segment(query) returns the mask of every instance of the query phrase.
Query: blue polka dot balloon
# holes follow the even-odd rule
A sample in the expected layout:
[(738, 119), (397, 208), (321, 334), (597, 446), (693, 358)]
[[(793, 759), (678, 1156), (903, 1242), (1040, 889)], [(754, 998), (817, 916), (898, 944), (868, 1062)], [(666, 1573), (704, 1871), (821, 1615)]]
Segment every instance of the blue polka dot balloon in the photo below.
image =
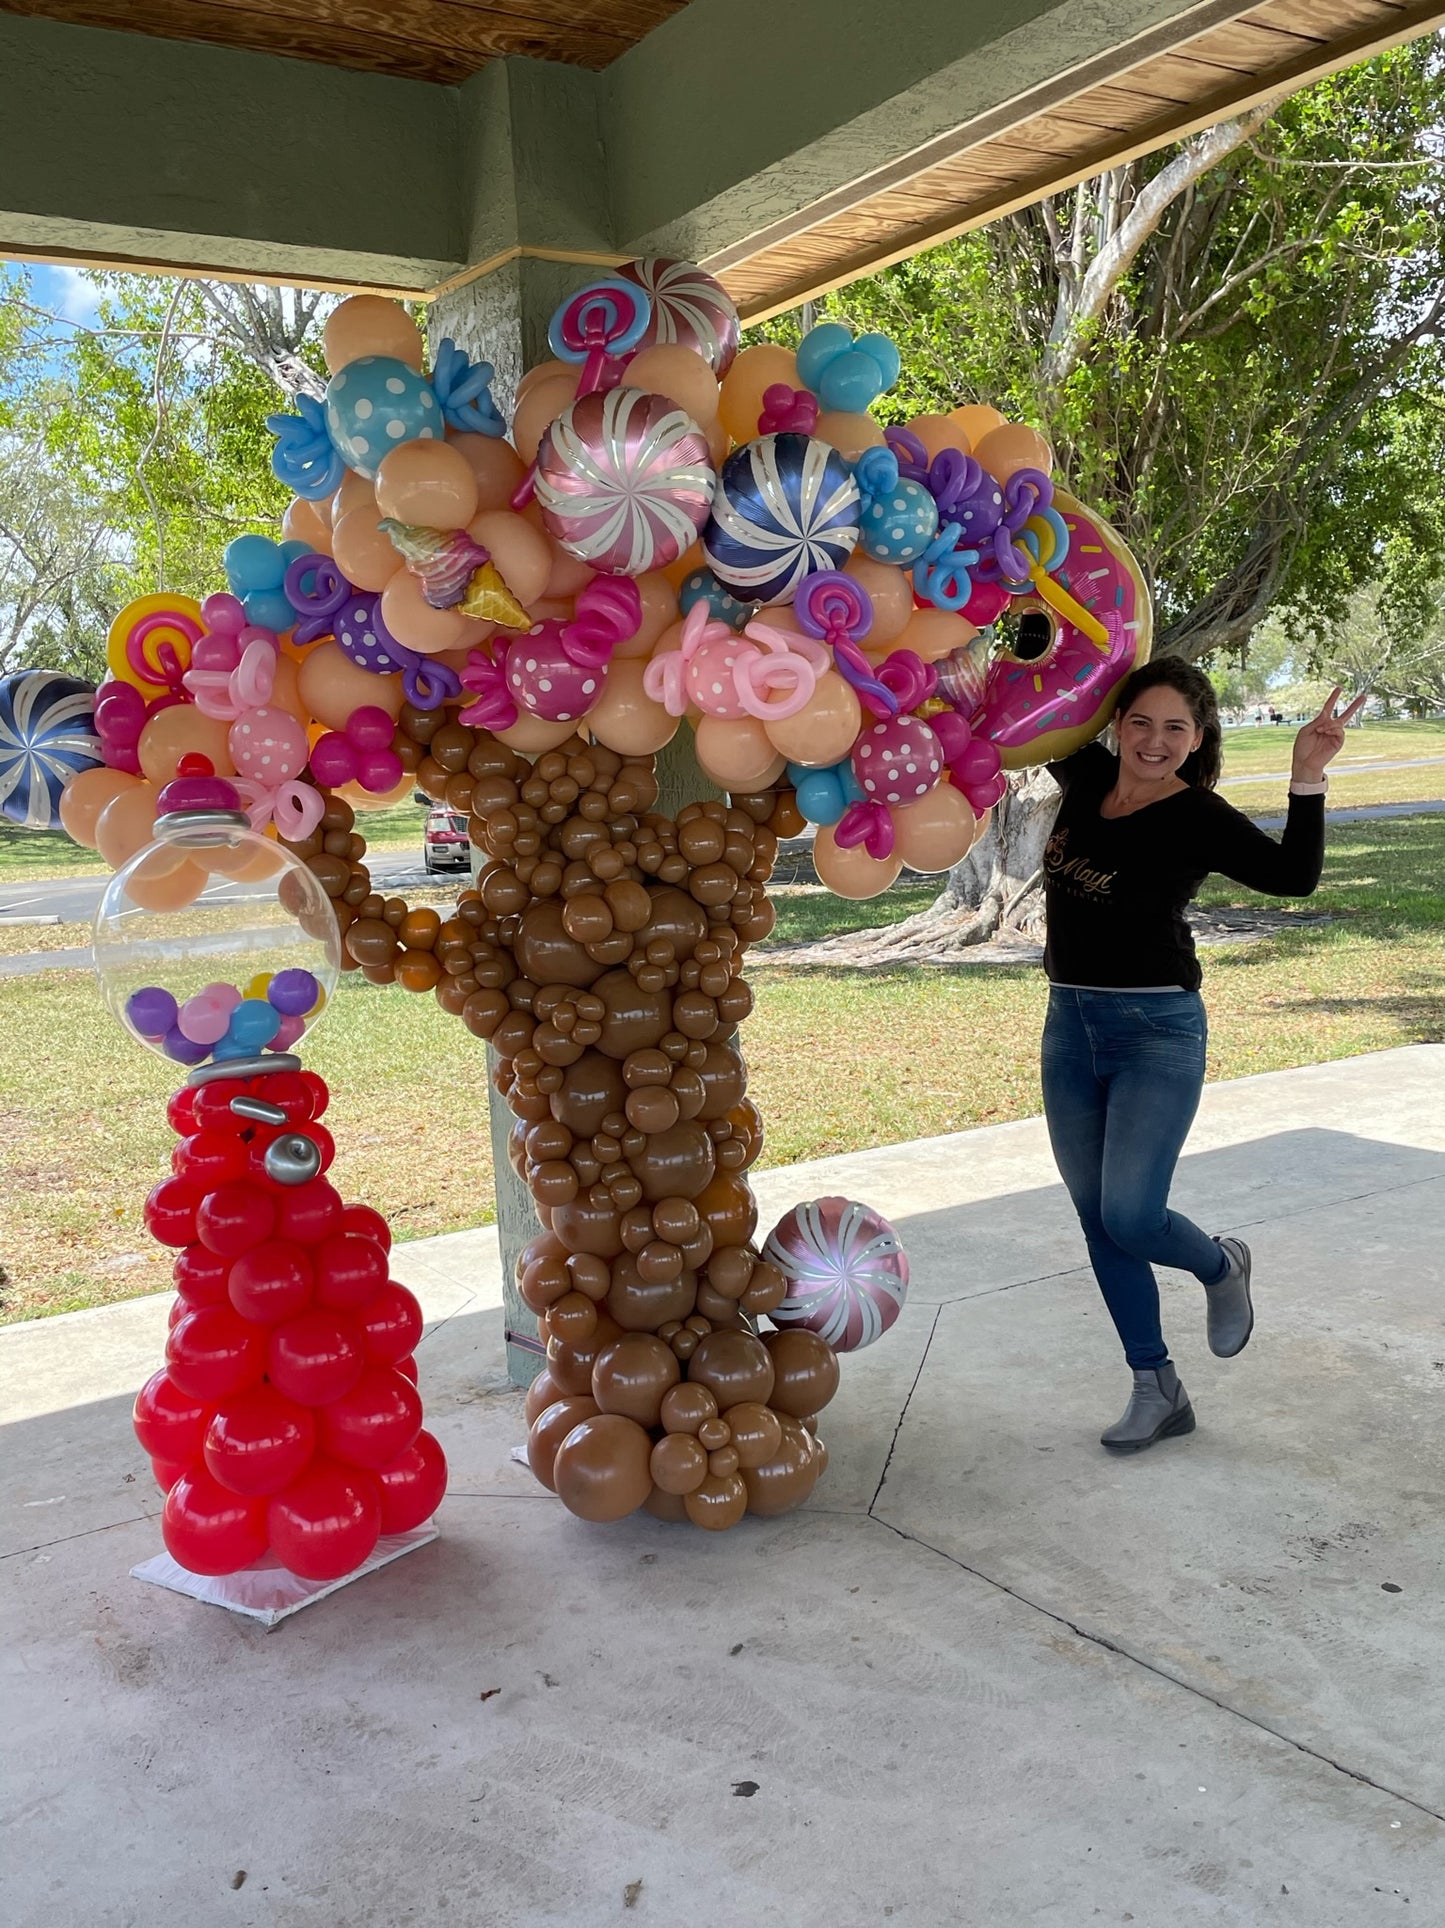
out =
[(916, 481), (900, 477), (892, 489), (866, 500), (861, 515), (860, 546), (872, 560), (903, 566), (910, 565), (923, 555), (938, 529), (939, 519), (937, 504), (929, 491)]
[(27, 829), (48, 829), (56, 826), (61, 792), (72, 777), (103, 762), (101, 744), (93, 729), (94, 688), (89, 684), (51, 671), (31, 669), (0, 677), (0, 814)]
[(372, 478), (387, 452), (411, 439), (441, 438), (444, 433), (443, 415), (429, 382), (406, 364), (392, 357), (362, 356), (333, 375), (326, 390), (326, 421), (333, 443), (349, 468)]
[(693, 572), (685, 578), (678, 592), (679, 610), (685, 617), (697, 602), (705, 602), (711, 616), (740, 631), (753, 613), (753, 604), (741, 601), (732, 595), (709, 569), (703, 568)]
[(771, 604), (790, 601), (799, 583), (809, 574), (841, 568), (859, 540), (859, 487), (843, 458), (829, 443), (797, 433), (788, 432), (759, 438), (735, 452), (724, 465), (702, 542), (705, 559), (721, 582), (743, 600)]

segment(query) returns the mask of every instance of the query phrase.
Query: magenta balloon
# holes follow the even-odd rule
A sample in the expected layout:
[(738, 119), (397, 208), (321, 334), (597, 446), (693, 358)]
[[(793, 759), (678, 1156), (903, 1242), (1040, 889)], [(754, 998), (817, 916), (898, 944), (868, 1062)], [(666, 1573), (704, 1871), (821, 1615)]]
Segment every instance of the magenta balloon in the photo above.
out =
[(604, 573), (634, 577), (666, 567), (692, 546), (708, 517), (717, 481), (703, 430), (670, 399), (624, 386), (578, 399), (553, 422), (542, 439), (536, 462), (536, 496), (547, 529), (566, 551)]

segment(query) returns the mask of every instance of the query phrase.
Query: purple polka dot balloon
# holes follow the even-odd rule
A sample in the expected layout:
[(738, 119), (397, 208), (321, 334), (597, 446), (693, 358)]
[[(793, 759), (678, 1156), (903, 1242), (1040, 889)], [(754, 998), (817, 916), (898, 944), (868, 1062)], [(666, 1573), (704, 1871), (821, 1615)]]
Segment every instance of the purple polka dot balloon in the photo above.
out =
[(363, 669), (378, 674), (387, 674), (401, 669), (404, 665), (389, 653), (388, 646), (392, 640), (381, 618), (379, 595), (358, 591), (337, 610), (334, 617), (334, 638), (348, 658)]
[(762, 1256), (787, 1279), (787, 1296), (769, 1316), (780, 1329), (798, 1325), (815, 1332), (838, 1352), (857, 1350), (882, 1336), (896, 1320), (907, 1294), (909, 1264), (892, 1224), (870, 1207), (838, 1196), (829, 1196), (796, 1206), (784, 1216), (767, 1239)]
[(891, 808), (916, 803), (940, 781), (944, 758), (937, 736), (927, 723), (911, 715), (880, 721), (864, 731), (853, 753), (853, 770), (868, 799)]

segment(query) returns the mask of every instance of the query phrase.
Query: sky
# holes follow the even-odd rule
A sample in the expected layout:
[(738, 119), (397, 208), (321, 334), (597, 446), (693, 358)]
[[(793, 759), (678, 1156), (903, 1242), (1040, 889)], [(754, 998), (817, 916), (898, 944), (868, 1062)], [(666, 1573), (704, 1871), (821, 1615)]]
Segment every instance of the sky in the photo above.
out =
[(81, 270), (67, 265), (48, 265), (27, 263), (30, 272), (34, 297), (37, 304), (73, 322), (88, 325), (94, 321), (96, 314), (97, 291), (87, 283)]

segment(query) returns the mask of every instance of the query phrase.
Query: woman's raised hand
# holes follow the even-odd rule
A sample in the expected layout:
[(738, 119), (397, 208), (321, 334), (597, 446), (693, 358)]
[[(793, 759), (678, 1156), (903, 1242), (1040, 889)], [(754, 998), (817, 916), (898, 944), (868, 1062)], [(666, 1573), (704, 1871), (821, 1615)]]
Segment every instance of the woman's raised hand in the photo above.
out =
[(1298, 732), (1293, 746), (1292, 781), (1304, 783), (1317, 783), (1323, 780), (1325, 769), (1345, 745), (1345, 728), (1369, 698), (1368, 690), (1356, 697), (1342, 713), (1336, 715), (1336, 706), (1341, 695), (1341, 686), (1335, 686), (1318, 714)]

